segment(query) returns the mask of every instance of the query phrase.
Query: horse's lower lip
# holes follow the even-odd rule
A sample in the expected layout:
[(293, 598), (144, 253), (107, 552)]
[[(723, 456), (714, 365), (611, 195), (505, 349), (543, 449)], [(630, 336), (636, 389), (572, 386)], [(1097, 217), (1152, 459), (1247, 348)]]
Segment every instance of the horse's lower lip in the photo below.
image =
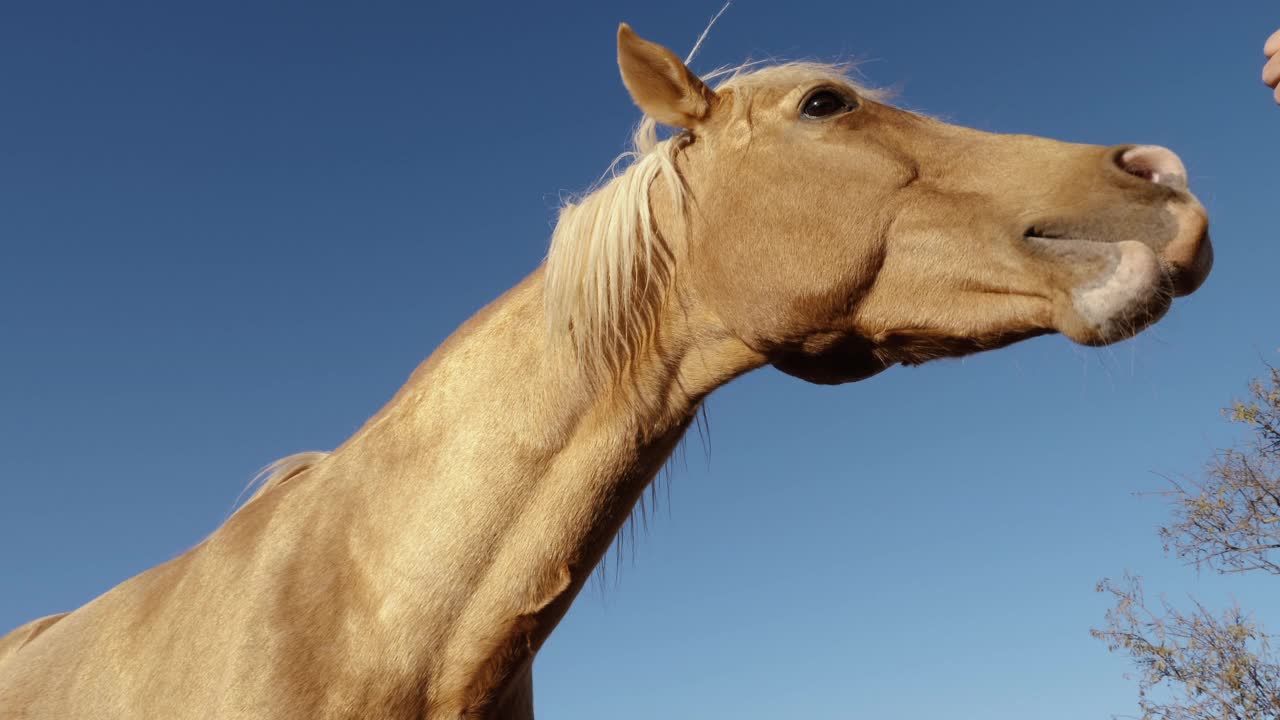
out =
[(1102, 243), (1104, 242), (1088, 238), (1065, 236), (1039, 235), (1034, 235), (1028, 234), (1023, 237), (1023, 241), (1040, 241), (1048, 243), (1073, 243), (1077, 242), (1084, 243)]

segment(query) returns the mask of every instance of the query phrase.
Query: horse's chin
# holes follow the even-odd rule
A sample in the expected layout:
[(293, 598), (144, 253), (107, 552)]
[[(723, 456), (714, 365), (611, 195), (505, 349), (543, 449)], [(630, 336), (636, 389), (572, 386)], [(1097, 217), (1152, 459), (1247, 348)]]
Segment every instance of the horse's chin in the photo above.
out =
[(1110, 344), (1134, 336), (1160, 319), (1170, 308), (1175, 292), (1171, 275), (1155, 252), (1145, 244), (1135, 241), (1124, 241), (1104, 244), (1086, 241), (1056, 240), (1051, 242), (1082, 245), (1072, 252), (1088, 251), (1105, 262), (1105, 269), (1092, 279), (1071, 288), (1055, 314), (1057, 330), (1079, 344), (1095, 346)]

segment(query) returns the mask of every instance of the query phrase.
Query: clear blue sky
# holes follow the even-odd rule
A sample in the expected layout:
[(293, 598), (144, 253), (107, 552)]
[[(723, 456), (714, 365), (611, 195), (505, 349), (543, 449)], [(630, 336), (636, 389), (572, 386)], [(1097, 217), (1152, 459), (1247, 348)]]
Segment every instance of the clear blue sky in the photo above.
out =
[[(1166, 512), (1159, 501), (1132, 495), (1163, 486), (1156, 473), (1195, 473), (1212, 450), (1237, 437), (1217, 412), (1280, 346), (1280, 112), (1259, 80), (1262, 42), (1280, 23), (1275, 2), (858, 2), (741, 0), (717, 25), (695, 67), (704, 70), (751, 56), (862, 58), (871, 83), (900, 87), (902, 103), (975, 127), (1098, 143), (1159, 142), (1180, 152), (1211, 215), (1219, 261), (1206, 287), (1139, 340), (1096, 351), (1046, 337), (999, 353), (905, 370), (835, 389), (811, 386), (766, 369), (712, 396), (710, 458), (694, 437), (671, 482), (670, 501), (607, 583), (587, 589), (536, 662), (537, 706), (544, 718), (950, 718), (1074, 720), (1134, 711), (1126, 664), (1087, 635), (1107, 606), (1092, 584), (1129, 569), (1147, 576), (1151, 591), (1280, 609), (1280, 581), (1202, 577), (1162, 553), (1154, 531)], [(194, 545), (223, 519), (254, 469), (292, 451), (336, 446), (384, 403), (412, 370), (455, 326), (541, 261), (560, 194), (590, 185), (619, 150), (637, 115), (618, 81), (613, 35), (619, 20), (684, 53), (718, 6), (713, 2), (645, 3), (69, 3), (7, 3), (0, 22), (0, 626), (80, 605), (120, 581)], [(1280, 631), (1280, 610), (1262, 616)]]

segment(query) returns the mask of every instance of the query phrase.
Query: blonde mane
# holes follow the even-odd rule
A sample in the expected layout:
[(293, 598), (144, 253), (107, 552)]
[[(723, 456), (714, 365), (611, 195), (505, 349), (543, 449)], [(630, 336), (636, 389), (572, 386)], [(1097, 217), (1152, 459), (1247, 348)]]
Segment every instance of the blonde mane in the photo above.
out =
[(254, 490), (241, 507), (247, 506), (269, 491), (315, 466), (328, 457), (332, 453), (321, 451), (304, 451), (281, 458), (260, 469), (241, 494)]
[[(675, 278), (680, 247), (686, 243), (687, 211), (692, 199), (676, 164), (676, 156), (694, 137), (686, 131), (659, 140), (656, 120), (644, 115), (633, 135), (630, 149), (618, 156), (595, 187), (561, 208), (546, 261), (546, 313), (551, 337), (569, 337), (577, 360), (590, 369), (616, 374), (651, 339)], [(745, 112), (751, 90), (820, 79), (853, 87), (861, 96), (879, 99), (884, 94), (858, 86), (848, 76), (853, 65), (798, 62), (767, 64), (757, 61), (719, 69), (704, 76), (705, 81), (721, 80), (716, 91), (733, 90), (737, 112)], [(657, 181), (667, 190), (678, 225), (658, 230), (651, 201), (651, 188)]]

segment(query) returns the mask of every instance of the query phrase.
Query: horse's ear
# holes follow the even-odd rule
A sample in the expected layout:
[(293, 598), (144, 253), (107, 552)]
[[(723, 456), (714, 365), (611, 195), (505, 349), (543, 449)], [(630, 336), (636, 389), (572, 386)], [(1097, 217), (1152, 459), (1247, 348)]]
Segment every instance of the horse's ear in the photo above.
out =
[(712, 110), (716, 97), (715, 92), (700, 79), (673, 53), (664, 47), (641, 38), (624, 22), (618, 29), (618, 61), (623, 81), (634, 101), (642, 111), (659, 122), (676, 127), (692, 129), (704, 122)]

